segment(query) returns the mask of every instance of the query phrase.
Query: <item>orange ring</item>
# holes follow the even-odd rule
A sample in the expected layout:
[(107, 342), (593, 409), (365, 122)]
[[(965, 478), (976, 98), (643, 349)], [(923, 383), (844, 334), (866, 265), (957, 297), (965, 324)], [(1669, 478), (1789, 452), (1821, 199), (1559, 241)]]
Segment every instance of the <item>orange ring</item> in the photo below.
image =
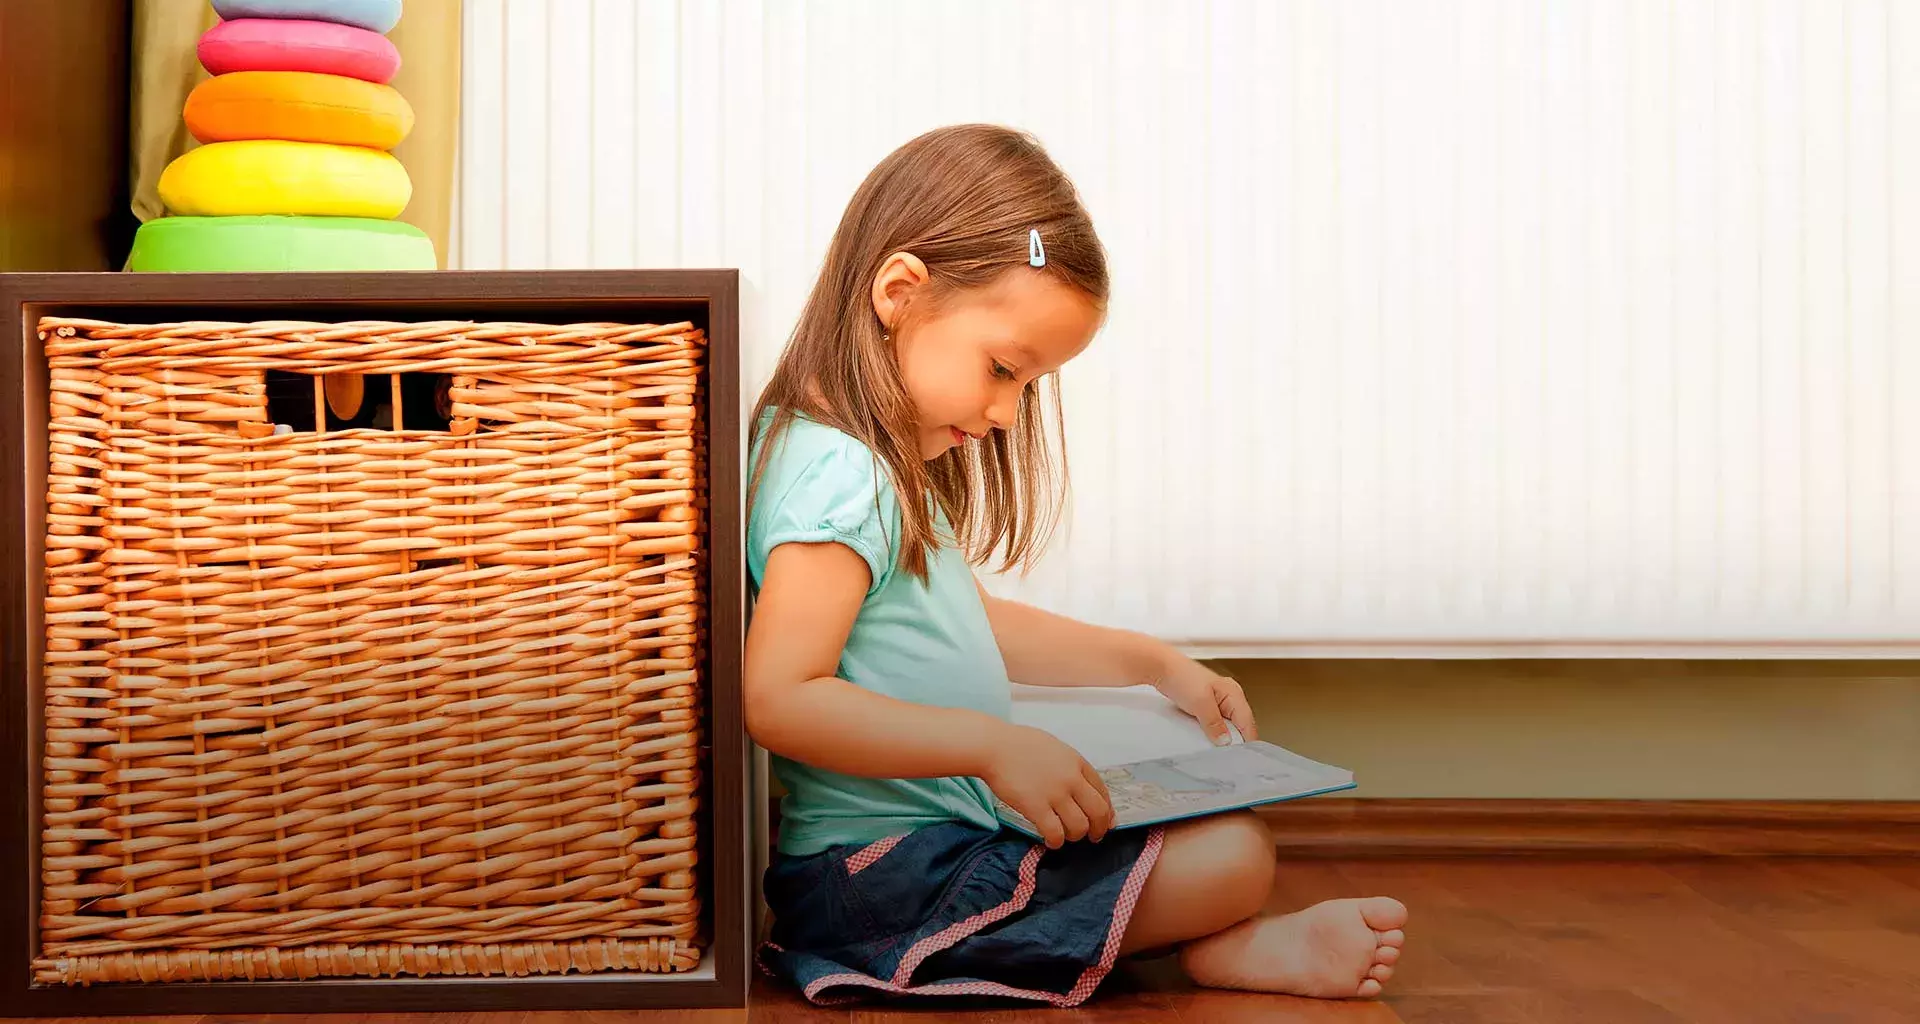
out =
[(192, 91), (183, 110), (189, 131), (201, 143), (269, 139), (337, 144), (389, 150), (403, 140), (413, 127), (414, 112), (403, 96), (392, 87), (345, 76), (296, 71), (245, 71), (209, 77)]

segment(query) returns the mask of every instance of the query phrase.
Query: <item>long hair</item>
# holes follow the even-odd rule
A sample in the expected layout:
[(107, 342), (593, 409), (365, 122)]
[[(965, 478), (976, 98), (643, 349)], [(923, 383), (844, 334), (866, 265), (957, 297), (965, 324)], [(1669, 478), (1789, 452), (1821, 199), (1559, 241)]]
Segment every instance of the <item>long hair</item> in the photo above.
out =
[[(1043, 405), (1052, 404), (1054, 438), (1063, 440), (1056, 373), (1037, 379), (1024, 389), (1014, 425), (977, 444), (954, 448), (929, 461), (920, 456), (916, 414), (871, 298), (874, 280), (889, 255), (908, 251), (923, 262), (931, 280), (914, 294), (903, 318), (924, 317), (959, 291), (987, 286), (1010, 269), (1028, 267), (1030, 229), (1039, 229), (1046, 258), (1042, 271), (1078, 289), (1104, 310), (1109, 288), (1105, 252), (1072, 183), (1031, 136), (992, 124), (937, 128), (906, 143), (877, 165), (854, 193), (833, 235), (821, 271), (749, 423), (758, 426), (768, 408), (775, 410), (749, 483), (750, 497), (776, 439), (800, 412), (865, 444), (883, 464), (898, 494), (901, 517), (900, 568), (924, 580), (936, 537), (929, 497), (945, 514), (968, 561), (981, 565), (1002, 549), (1001, 568), (1032, 565), (1049, 540), (1067, 493), (1065, 452), (1056, 452), (1042, 418)], [(1052, 403), (1042, 402), (1041, 383), (1050, 385)]]

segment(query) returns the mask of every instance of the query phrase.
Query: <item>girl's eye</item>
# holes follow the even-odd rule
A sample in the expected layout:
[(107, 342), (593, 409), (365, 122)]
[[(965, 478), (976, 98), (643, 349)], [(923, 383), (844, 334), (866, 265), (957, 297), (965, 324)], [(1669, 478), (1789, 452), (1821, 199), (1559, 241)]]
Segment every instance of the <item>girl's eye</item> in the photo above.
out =
[(1010, 368), (996, 360), (992, 361), (992, 371), (994, 375), (1007, 380), (1012, 380), (1016, 376), (1014, 371)]

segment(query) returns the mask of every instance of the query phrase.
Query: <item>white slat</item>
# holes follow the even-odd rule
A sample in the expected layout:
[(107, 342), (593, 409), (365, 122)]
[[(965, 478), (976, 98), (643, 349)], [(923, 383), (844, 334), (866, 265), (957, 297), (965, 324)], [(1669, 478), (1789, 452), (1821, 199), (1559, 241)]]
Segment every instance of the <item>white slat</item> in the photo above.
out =
[[(1845, 184), (1846, 360), (1841, 392), (1848, 442), (1846, 513), (1847, 599), (1849, 607), (1891, 607), (1893, 578), (1892, 455), (1896, 443), (1891, 433), (1892, 373), (1889, 305), (1891, 300), (1889, 205), (1888, 0), (1858, 0), (1846, 9)], [(1904, 290), (1920, 289), (1920, 277), (1905, 280)], [(1909, 434), (1908, 444), (1920, 442)]]
[(597, 234), (609, 230), (598, 218), (595, 172), (600, 162), (593, 158), (599, 134), (591, 123), (597, 97), (593, 39), (597, 11), (591, 0), (547, 0), (551, 11), (562, 16), (545, 18), (548, 59), (547, 95), (544, 113), (546, 143), (531, 154), (545, 161), (545, 178), (549, 199), (544, 266), (564, 268), (590, 267)]
[(1755, 616), (1761, 608), (1762, 568), (1769, 554), (1761, 548), (1762, 486), (1766, 455), (1763, 447), (1765, 408), (1761, 400), (1759, 309), (1762, 269), (1761, 228), (1763, 161), (1760, 94), (1760, 12), (1754, 3), (1721, 2), (1716, 30), (1716, 125), (1719, 132), (1719, 167), (1714, 177), (1715, 229), (1715, 372), (1718, 390), (1713, 487), (1717, 614), (1737, 618)]
[[(681, 137), (681, 122), (687, 87), (681, 77), (683, 57), (678, 0), (630, 0), (636, 12), (630, 61), (635, 80), (635, 101), (630, 120), (609, 107), (601, 118), (606, 130), (632, 134), (638, 147), (635, 171), (630, 183), (636, 211), (632, 229), (636, 267), (682, 266), (680, 212), (683, 204), (682, 175), (687, 163)], [(623, 184), (613, 179), (605, 187), (616, 190)]]
[(1720, 485), (1716, 407), (1723, 387), (1717, 372), (1717, 223), (1716, 183), (1720, 173), (1716, 35), (1720, 9), (1737, 5), (1741, 0), (1701, 0), (1676, 4), (1673, 10), (1672, 150), (1674, 191), (1673, 256), (1674, 263), (1672, 357), (1673, 399), (1673, 601), (1676, 615), (1701, 622), (1713, 616), (1718, 581), (1716, 496)]
[(1589, 212), (1589, 174), (1595, 157), (1589, 100), (1595, 73), (1588, 49), (1595, 4), (1585, 0), (1544, 5), (1539, 68), (1543, 81), (1539, 114), (1544, 130), (1541, 161), (1540, 294), (1538, 317), (1541, 485), (1537, 510), (1541, 554), (1536, 564), (1539, 610), (1560, 619), (1576, 611), (1592, 580), (1587, 543), (1592, 531), (1587, 502), (1591, 487), (1591, 387), (1586, 354), (1594, 342), (1594, 302), (1591, 287), (1593, 226)]
[(1589, 301), (1585, 365), (1588, 399), (1580, 414), (1587, 425), (1587, 467), (1583, 482), (1587, 513), (1586, 563), (1591, 588), (1582, 604), (1585, 617), (1602, 621), (1628, 621), (1639, 606), (1630, 589), (1638, 552), (1632, 546), (1631, 520), (1633, 489), (1631, 451), (1632, 412), (1630, 318), (1633, 294), (1630, 289), (1629, 176), (1630, 109), (1625, 86), (1633, 37), (1625, 4), (1597, 0), (1592, 9), (1588, 41), (1590, 89), (1586, 97), (1589, 169), (1585, 177), (1588, 228), (1586, 291)]
[[(553, 20), (545, 0), (506, 0), (503, 33), (504, 122), (500, 139), (479, 149), (499, 151), (504, 173), (500, 218), (504, 224), (504, 246), (500, 265), (511, 270), (554, 267), (550, 233), (551, 211), (557, 196), (548, 175), (553, 145), (554, 116), (550, 80), (550, 40)], [(463, 197), (463, 201), (477, 201), (477, 197)], [(463, 158), (473, 159), (471, 150)]]
[(591, 56), (588, 66), (588, 170), (592, 219), (587, 257), (590, 265), (597, 268), (622, 268), (638, 266), (639, 208), (632, 184), (636, 179), (643, 140), (633, 128), (634, 113), (638, 108), (638, 85), (634, 72), (634, 44), (640, 12), (633, 0), (592, 0), (589, 28)]
[(506, 114), (507, 52), (505, 26), (506, 0), (470, 0), (462, 7), (462, 93), (458, 175), (460, 183), (455, 229), (460, 246), (447, 256), (448, 267), (504, 267), (506, 202), (504, 151), (509, 136), (502, 122)]
[[(1513, 524), (1504, 521), (1499, 472), (1507, 430), (1500, 422), (1502, 396), (1499, 333), (1499, 139), (1504, 126), (1500, 118), (1499, 7), (1491, 0), (1474, 0), (1460, 7), (1453, 41), (1458, 50), (1455, 134), (1450, 142), (1457, 175), (1453, 204), (1457, 213), (1456, 230), (1444, 265), (1432, 269), (1447, 276), (1454, 295), (1453, 365), (1444, 386), (1450, 390), (1454, 408), (1453, 447), (1443, 458), (1450, 467), (1451, 501), (1445, 512), (1453, 560), (1441, 606), (1457, 608), (1452, 630), (1470, 635), (1488, 630), (1499, 618), (1502, 539)], [(1302, 363), (1303, 386), (1309, 393), (1323, 387)], [(1309, 350), (1319, 347), (1313, 335), (1302, 335), (1298, 344)], [(1318, 255), (1301, 252), (1301, 260), (1318, 261)]]
[(1890, 253), (1890, 446), (1893, 613), (1907, 623), (1920, 619), (1920, 399), (1920, 290), (1913, 283), (1920, 280), (1920, 186), (1920, 95), (1920, 4), (1900, 2), (1889, 4), (1884, 64), (1890, 77), (1889, 169)]
[(1805, 133), (1804, 142), (1802, 285), (1805, 297), (1803, 346), (1799, 358), (1804, 416), (1806, 608), (1816, 615), (1840, 614), (1847, 604), (1847, 504), (1852, 497), (1846, 404), (1847, 334), (1847, 290), (1846, 7), (1821, 0), (1806, 0), (1803, 7)]
[(1760, 586), (1763, 609), (1756, 621), (1787, 621), (1802, 614), (1806, 582), (1804, 461), (1802, 447), (1805, 412), (1801, 355), (1804, 349), (1803, 162), (1806, 122), (1799, 0), (1765, 0), (1760, 44), (1762, 87), (1759, 119), (1762, 153), (1760, 227), (1762, 244), (1758, 325), (1761, 354), (1761, 548), (1763, 555)]

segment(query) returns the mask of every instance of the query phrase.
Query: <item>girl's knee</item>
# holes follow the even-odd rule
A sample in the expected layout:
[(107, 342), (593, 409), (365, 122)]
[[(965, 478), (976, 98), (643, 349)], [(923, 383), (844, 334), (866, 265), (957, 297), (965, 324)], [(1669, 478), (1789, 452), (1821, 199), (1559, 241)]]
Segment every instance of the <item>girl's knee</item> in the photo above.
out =
[(1221, 835), (1219, 841), (1224, 848), (1231, 849), (1233, 862), (1244, 874), (1243, 882), (1252, 890), (1257, 890), (1262, 906), (1273, 884), (1277, 857), (1275, 841), (1271, 831), (1263, 820), (1252, 811), (1240, 811), (1221, 816), (1218, 825)]
[(1258, 849), (1271, 860), (1276, 854), (1273, 833), (1262, 817), (1252, 810), (1237, 810), (1214, 816), (1211, 820), (1224, 830), (1231, 830), (1236, 837), (1235, 841), (1246, 843), (1249, 847)]
[(1192, 848), (1191, 862), (1205, 872), (1209, 888), (1221, 893), (1230, 893), (1246, 902), (1248, 916), (1263, 908), (1272, 890), (1277, 853), (1273, 836), (1264, 822), (1251, 811), (1238, 811), (1184, 823), (1175, 834), (1169, 835), (1169, 844)]

